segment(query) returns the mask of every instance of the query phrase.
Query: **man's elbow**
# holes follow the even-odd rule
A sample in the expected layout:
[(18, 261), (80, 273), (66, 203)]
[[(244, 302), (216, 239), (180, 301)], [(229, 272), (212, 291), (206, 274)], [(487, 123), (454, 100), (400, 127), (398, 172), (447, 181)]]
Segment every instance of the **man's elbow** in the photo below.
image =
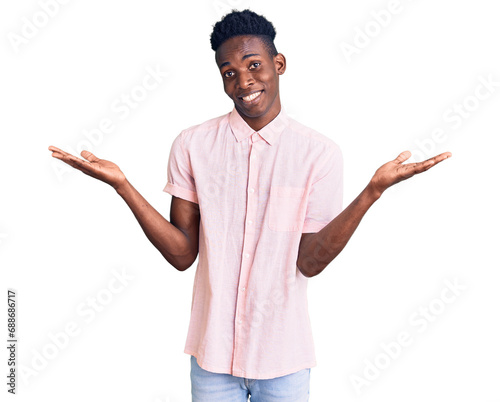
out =
[(305, 271), (298, 266), (297, 267), (301, 273), (304, 277), (309, 278), (313, 277), (317, 274)]
[(174, 256), (168, 256), (164, 255), (165, 259), (177, 270), (182, 272), (186, 270), (193, 265), (197, 258), (197, 253), (196, 255)]
[(298, 261), (297, 263), (297, 267), (303, 276), (310, 278), (315, 276), (322, 272), (325, 267), (320, 266), (320, 265), (316, 260), (312, 259), (308, 259), (305, 261)]
[(195, 259), (186, 264), (181, 264), (177, 266), (176, 267), (177, 270), (182, 272), (186, 270), (191, 267), (194, 263), (196, 259), (195, 257)]

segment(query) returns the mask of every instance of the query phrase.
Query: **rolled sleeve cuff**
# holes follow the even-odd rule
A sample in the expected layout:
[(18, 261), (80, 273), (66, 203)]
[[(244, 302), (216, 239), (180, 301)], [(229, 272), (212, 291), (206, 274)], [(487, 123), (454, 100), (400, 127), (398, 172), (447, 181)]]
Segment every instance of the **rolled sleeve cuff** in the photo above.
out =
[(167, 183), (163, 190), (164, 191), (174, 196), (185, 199), (186, 200), (194, 203), (199, 204), (197, 196), (198, 195), (194, 192), (183, 188), (170, 183)]

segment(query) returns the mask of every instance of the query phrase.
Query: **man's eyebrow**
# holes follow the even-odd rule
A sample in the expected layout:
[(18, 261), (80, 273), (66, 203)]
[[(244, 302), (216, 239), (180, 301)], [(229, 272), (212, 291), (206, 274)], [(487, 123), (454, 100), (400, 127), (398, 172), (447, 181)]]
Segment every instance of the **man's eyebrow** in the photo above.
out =
[(261, 55), (259, 54), (247, 54), (242, 57), (242, 61), (250, 57), (257, 56)]
[[(256, 54), (254, 53), (252, 54), (247, 54), (242, 57), (242, 61), (250, 57), (256, 56), (260, 56), (260, 54)], [(230, 62), (223, 62), (219, 67), (220, 69), (228, 65), (230, 65)]]

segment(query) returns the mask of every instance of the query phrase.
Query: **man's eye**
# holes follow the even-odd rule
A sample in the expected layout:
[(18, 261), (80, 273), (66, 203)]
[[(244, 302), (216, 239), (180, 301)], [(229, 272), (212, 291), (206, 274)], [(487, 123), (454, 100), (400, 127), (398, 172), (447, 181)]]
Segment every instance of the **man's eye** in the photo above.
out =
[(251, 68), (255, 68), (259, 67), (261, 63), (260, 62), (256, 62), (251, 64)]
[(228, 71), (224, 73), (224, 77), (229, 78), (233, 76), (235, 74), (231, 71)]

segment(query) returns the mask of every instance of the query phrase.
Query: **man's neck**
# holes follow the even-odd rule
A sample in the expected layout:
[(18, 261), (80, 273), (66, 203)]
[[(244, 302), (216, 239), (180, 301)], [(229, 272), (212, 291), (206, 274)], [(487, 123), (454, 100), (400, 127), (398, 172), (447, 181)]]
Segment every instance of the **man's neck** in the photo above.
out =
[(257, 132), (266, 126), (276, 118), (279, 114), (281, 110), (281, 106), (275, 111), (270, 111), (266, 115), (255, 118), (251, 118), (240, 113), (238, 109), (236, 109), (239, 114), (242, 118), (253, 130)]

